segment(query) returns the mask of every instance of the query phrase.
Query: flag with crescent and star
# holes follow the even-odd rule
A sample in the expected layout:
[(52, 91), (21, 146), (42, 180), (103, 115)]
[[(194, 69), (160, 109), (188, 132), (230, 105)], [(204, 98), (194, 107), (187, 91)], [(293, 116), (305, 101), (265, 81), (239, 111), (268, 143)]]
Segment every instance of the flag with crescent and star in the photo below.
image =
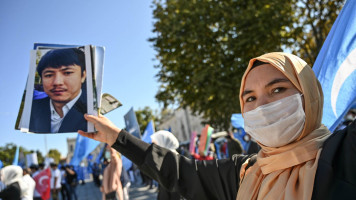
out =
[(37, 191), (41, 196), (43, 200), (47, 200), (50, 199), (50, 187), (51, 171), (49, 167), (48, 167), (44, 170), (43, 170), (38, 174), (34, 177), (32, 178), (34, 179), (36, 183), (36, 187), (35, 188)]
[(322, 87), (324, 95), (324, 102), (322, 123), (324, 124), (333, 132), (349, 109), (356, 103), (356, 11), (356, 0), (348, 0), (339, 14), (330, 31), (319, 53), (314, 65), (313, 69)]

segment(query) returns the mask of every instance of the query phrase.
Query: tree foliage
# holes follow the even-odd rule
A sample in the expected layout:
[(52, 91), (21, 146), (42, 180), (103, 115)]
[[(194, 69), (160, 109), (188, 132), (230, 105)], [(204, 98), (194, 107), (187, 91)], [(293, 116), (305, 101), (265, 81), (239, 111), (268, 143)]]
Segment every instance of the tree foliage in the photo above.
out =
[(153, 1), (155, 23), (153, 32), (157, 35), (150, 39), (157, 53), (157, 59), (161, 62), (156, 66), (159, 70), (157, 77), (161, 85), (156, 97), (158, 101), (163, 102), (165, 106), (177, 103), (184, 107), (189, 106), (195, 114), (201, 114), (215, 128), (228, 129), (230, 125), (230, 118), (232, 113), (240, 112), (238, 97), (241, 77), (250, 59), (267, 52), (276, 51), (281, 51), (281, 45), (287, 43), (286, 38), (282, 37), (287, 31), (286, 27), (293, 22), (291, 5), (290, 1), (284, 0), (256, 1), (245, 1), (227, 0), (223, 1), (211, 0), (167, 0), (167, 1)]
[(139, 110), (135, 111), (136, 116), (139, 126), (140, 126), (141, 134), (142, 135), (146, 128), (146, 127), (151, 120), (153, 120), (155, 124), (155, 125), (159, 123), (158, 118), (154, 113), (154, 111), (149, 107), (147, 106), (142, 109), (137, 109)]
[(56, 163), (58, 164), (60, 160), (61, 156), (60, 152), (56, 149), (50, 149), (48, 153), (48, 157), (50, 157), (54, 159), (55, 163)]
[[(0, 160), (3, 162), (4, 166), (11, 165), (14, 159), (15, 154), (17, 147), (17, 145), (13, 143), (8, 143), (4, 145), (6, 146), (0, 147)], [(39, 150), (35, 151), (31, 150), (30, 151), (21, 146), (19, 148), (19, 163), (22, 162), (21, 159), (25, 162), (25, 158), (27, 154), (35, 152), (37, 153), (37, 158), (39, 163), (43, 162), (44, 160), (44, 159), (40, 151)], [(25, 164), (24, 162), (23, 164)]]
[(154, 0), (153, 5), (155, 22), (153, 31), (157, 36), (150, 38), (157, 53), (156, 57), (159, 62), (156, 66), (159, 70), (157, 77), (161, 84), (155, 98), (164, 105), (177, 104), (184, 107), (189, 106), (195, 114), (201, 114), (214, 128), (229, 129), (231, 114), (240, 112), (238, 95), (242, 75), (250, 59), (268, 52), (288, 50), (301, 57), (312, 65), (323, 43), (345, 0), (291, 0), (249, 1), (227, 0)]
[(291, 26), (289, 36), (288, 34), (290, 44), (286, 45), (293, 50), (291, 51), (302, 58), (311, 65), (313, 65), (322, 46), (333, 24), (341, 9), (345, 2), (345, 0), (332, 0), (334, 1), (326, 0), (294, 0), (292, 7), (295, 12), (293, 25)]

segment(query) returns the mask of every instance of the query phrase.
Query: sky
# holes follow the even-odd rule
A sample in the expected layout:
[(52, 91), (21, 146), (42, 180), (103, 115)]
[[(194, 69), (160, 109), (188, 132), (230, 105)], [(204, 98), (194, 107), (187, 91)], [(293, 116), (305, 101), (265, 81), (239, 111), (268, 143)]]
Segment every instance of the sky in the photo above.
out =
[(0, 147), (8, 143), (14, 143), (23, 147), (28, 150), (39, 150), (44, 154), (46, 149), (58, 149), (64, 158), (67, 153), (66, 138), (76, 138), (77, 133), (55, 134), (48, 135), (23, 133), (14, 129), (29, 69), (30, 51), (35, 43), (46, 43), (84, 45), (90, 44), (105, 47), (105, 54), (103, 84), (103, 93), (108, 93), (119, 99), (123, 106), (105, 115), (120, 128), (125, 127), (123, 117), (132, 106), (136, 110), (148, 106), (155, 110), (160, 108), (154, 97), (159, 87), (155, 74), (159, 71), (153, 67), (158, 61), (154, 59), (156, 53), (148, 39), (156, 35), (152, 32), (154, 22), (152, 14), (151, 1), (139, 1), (107, 0), (103, 1), (85, 0), (72, 1), (68, 0), (54, 1), (39, 0), (33, 1), (14, 0), (0, 2), (0, 54), (0, 65), (2, 73), (0, 73), (0, 86), (2, 90), (0, 101), (1, 108), (0, 113)]

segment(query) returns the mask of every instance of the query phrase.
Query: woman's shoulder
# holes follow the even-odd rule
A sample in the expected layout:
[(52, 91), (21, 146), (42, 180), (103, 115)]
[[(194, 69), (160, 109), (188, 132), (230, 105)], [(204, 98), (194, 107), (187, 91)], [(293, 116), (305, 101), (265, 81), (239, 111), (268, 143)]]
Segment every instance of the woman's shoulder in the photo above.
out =
[(345, 128), (332, 134), (324, 143), (323, 148), (318, 163), (318, 167), (315, 178), (313, 195), (313, 199), (326, 199), (332, 196), (339, 196), (341, 200), (351, 196), (356, 197), (355, 193), (356, 187), (356, 157), (354, 156), (356, 153), (356, 120)]
[(356, 138), (356, 120), (354, 120), (354, 121), (343, 129), (336, 131), (324, 142), (323, 146), (322, 155), (328, 154), (328, 157), (333, 156), (335, 156), (336, 151), (340, 148), (342, 148), (344, 143), (351, 143), (355, 142)]

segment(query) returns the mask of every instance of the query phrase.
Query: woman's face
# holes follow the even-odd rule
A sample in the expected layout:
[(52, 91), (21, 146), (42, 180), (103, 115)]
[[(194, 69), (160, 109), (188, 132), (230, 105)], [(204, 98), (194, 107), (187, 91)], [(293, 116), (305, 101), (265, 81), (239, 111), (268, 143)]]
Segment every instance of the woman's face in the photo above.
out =
[(282, 72), (281, 72), (270, 64), (263, 64), (252, 69), (248, 74), (246, 78), (245, 85), (242, 95), (242, 97), (244, 104), (243, 112), (247, 112), (253, 110), (258, 107), (275, 101), (300, 92), (297, 89)]

